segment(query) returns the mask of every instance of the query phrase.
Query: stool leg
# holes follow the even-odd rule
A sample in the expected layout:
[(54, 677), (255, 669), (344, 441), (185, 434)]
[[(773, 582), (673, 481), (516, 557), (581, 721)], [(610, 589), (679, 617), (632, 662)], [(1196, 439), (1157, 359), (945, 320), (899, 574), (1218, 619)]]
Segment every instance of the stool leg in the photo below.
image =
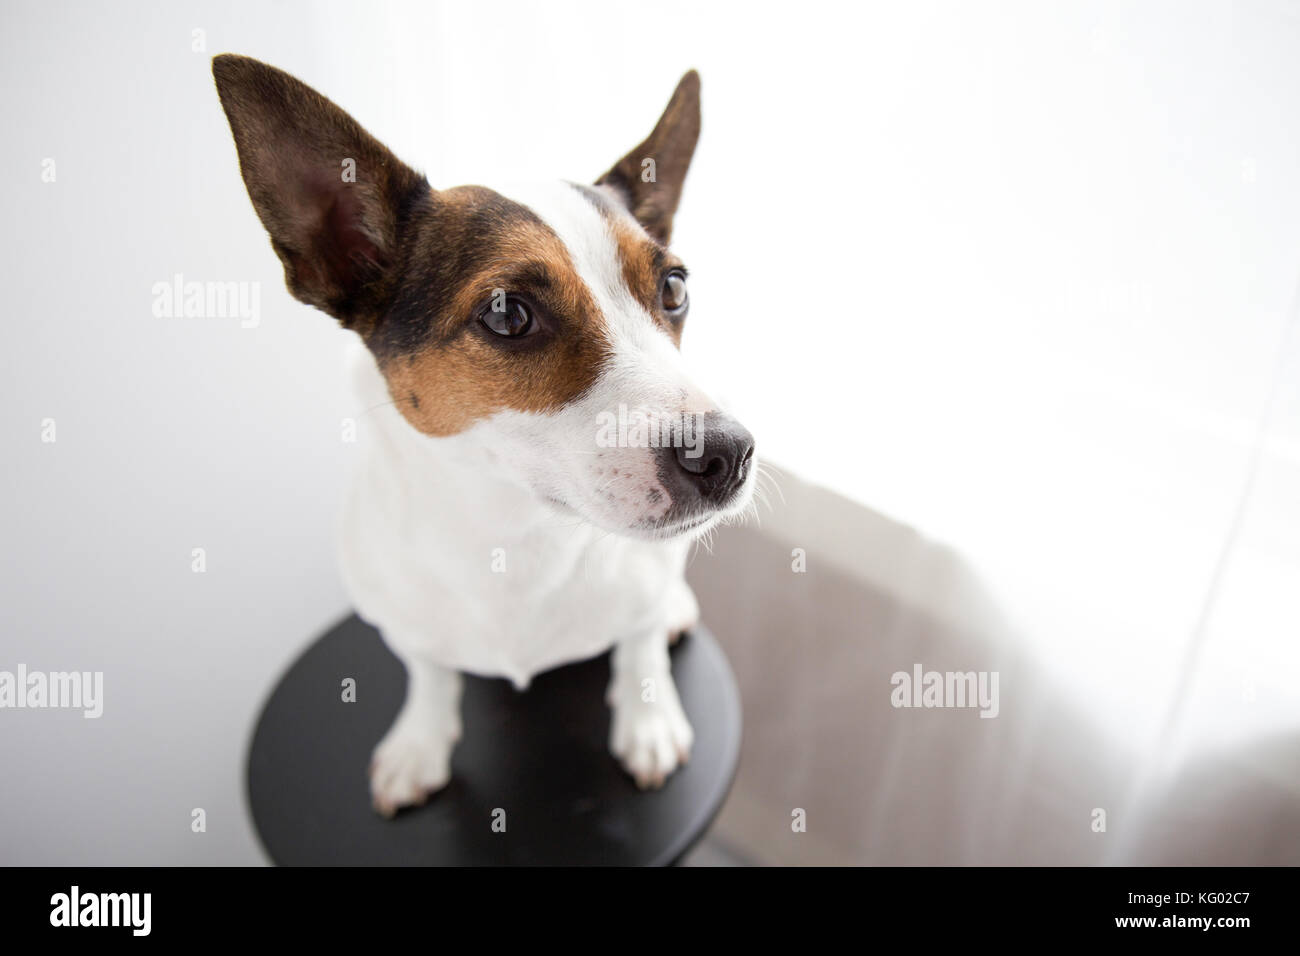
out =
[(607, 698), (612, 710), (610, 748), (640, 788), (660, 787), (676, 768), (687, 761), (695, 736), (683, 710), (671, 672), (667, 632), (657, 629), (653, 634), (622, 641), (615, 645), (611, 659), (612, 676)]
[(432, 664), (416, 656), (405, 655), (388, 643), (405, 665), (408, 676), (406, 699), (393, 725), (375, 749), (370, 768), (371, 789), (374, 806), (381, 814), (392, 817), (400, 807), (423, 804), (430, 795), (445, 786), (450, 778), (450, 760), (452, 749), (461, 736), (460, 704), (462, 680), (457, 672)]

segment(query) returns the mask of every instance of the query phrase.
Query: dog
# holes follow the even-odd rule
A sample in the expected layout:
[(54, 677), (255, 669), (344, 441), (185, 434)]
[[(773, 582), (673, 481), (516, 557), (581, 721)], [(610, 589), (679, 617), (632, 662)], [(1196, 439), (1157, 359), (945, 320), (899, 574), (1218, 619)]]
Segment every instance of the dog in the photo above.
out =
[(292, 76), (254, 59), (227, 54), (213, 58), (214, 77), (251, 202), (282, 263), (289, 293), (335, 318), (364, 344), (354, 377), (364, 407), (374, 409), (372, 434), (345, 509), (340, 540), (342, 579), (360, 617), (374, 625), (408, 672), (407, 695), (394, 723), (375, 749), (369, 773), (374, 807), (387, 816), (422, 802), (449, 782), (451, 752), (460, 735), (461, 673), (507, 678), (522, 690), (540, 672), (611, 650), (610, 749), (640, 788), (658, 787), (689, 757), (694, 735), (671, 678), (668, 643), (698, 623), (698, 603), (683, 575), (690, 544), (722, 522), (740, 517), (751, 504), (758, 469), (751, 433), (708, 398), (684, 372), (679, 346), (689, 304), (686, 266), (669, 248), (673, 222), (700, 130), (700, 80), (686, 72), (649, 137), (590, 186), (562, 181), (499, 189), (470, 185), (436, 191), (336, 105)]

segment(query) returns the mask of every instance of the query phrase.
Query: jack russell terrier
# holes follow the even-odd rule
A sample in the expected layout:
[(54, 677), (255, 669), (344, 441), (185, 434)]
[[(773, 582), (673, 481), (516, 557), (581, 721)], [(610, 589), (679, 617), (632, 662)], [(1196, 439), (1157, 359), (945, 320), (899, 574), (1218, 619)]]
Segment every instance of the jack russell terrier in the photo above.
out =
[[(683, 575), (690, 542), (749, 507), (757, 474), (751, 433), (716, 407), (685, 373), (678, 349), (689, 304), (684, 263), (668, 248), (673, 219), (700, 130), (699, 77), (688, 71), (649, 137), (590, 186), (558, 181), (499, 191), (475, 185), (435, 190), (336, 105), (288, 74), (248, 57), (220, 55), (212, 68), (251, 201), (282, 263), (289, 292), (337, 319), (365, 344), (355, 377), (366, 408), (380, 406), (343, 521), (341, 547), (343, 580), (360, 616), (377, 627), (408, 673), (407, 699), (374, 753), (369, 774), (374, 805), (385, 816), (422, 801), (449, 782), (451, 749), (460, 736), (460, 672), (507, 678), (523, 689), (537, 673), (612, 649), (610, 749), (641, 787), (659, 786), (689, 756), (694, 736), (672, 681), (668, 645), (698, 621), (698, 604)], [(609, 436), (611, 423), (638, 421), (637, 436)]]

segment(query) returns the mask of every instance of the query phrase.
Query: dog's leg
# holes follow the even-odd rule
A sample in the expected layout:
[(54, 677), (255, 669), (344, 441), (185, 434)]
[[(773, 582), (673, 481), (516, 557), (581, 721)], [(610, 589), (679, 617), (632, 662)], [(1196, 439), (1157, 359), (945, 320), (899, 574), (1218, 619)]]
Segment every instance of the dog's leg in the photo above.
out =
[(614, 646), (611, 660), (612, 676), (607, 699), (612, 709), (610, 749), (641, 788), (662, 786), (667, 776), (688, 759), (693, 742), (693, 732), (682, 708), (671, 674), (668, 652), (668, 634), (657, 629), (653, 634), (620, 642)]
[(402, 654), (395, 649), (407, 669), (408, 685), (405, 701), (393, 725), (375, 749), (370, 768), (371, 791), (374, 806), (381, 814), (392, 817), (400, 807), (422, 804), (432, 794), (447, 784), (450, 778), (450, 758), (453, 746), (461, 735), (460, 703), (462, 680), (457, 672), (431, 664), (419, 657)]
[(700, 615), (698, 603), (693, 591), (685, 579), (681, 578), (676, 581), (670, 590), (667, 605), (667, 619), (669, 624), (668, 639), (670, 644), (676, 644), (679, 639), (698, 624)]

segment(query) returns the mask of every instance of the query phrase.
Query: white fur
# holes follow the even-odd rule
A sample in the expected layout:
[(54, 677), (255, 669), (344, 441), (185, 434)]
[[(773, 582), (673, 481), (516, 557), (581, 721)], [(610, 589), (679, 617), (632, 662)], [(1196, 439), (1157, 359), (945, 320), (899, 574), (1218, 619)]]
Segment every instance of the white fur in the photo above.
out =
[[(432, 438), (417, 432), (397, 411), (370, 353), (359, 349), (355, 366), (357, 390), (371, 428), (341, 528), (341, 562), (344, 581), (360, 616), (377, 626), (410, 675), (407, 700), (394, 726), (375, 751), (371, 791), (383, 813), (417, 801), (448, 782), (450, 751), (459, 734), (457, 672), (507, 678), (523, 689), (536, 673), (615, 648), (609, 700), (613, 709), (610, 747), (641, 786), (660, 784), (688, 755), (693, 737), (671, 679), (667, 638), (694, 623), (699, 611), (682, 574), (691, 537), (655, 535), (639, 525), (664, 513), (669, 497), (659, 483), (652, 449), (596, 447), (596, 415), (621, 403), (659, 408), (665, 413), (704, 409), (706, 401), (685, 376), (676, 348), (624, 286), (613, 239), (599, 211), (572, 186), (560, 183), (504, 193), (530, 207), (560, 236), (603, 315), (615, 344), (612, 362), (585, 396), (551, 415), (501, 412), (452, 437)], [(730, 512), (747, 502), (752, 479)]]

